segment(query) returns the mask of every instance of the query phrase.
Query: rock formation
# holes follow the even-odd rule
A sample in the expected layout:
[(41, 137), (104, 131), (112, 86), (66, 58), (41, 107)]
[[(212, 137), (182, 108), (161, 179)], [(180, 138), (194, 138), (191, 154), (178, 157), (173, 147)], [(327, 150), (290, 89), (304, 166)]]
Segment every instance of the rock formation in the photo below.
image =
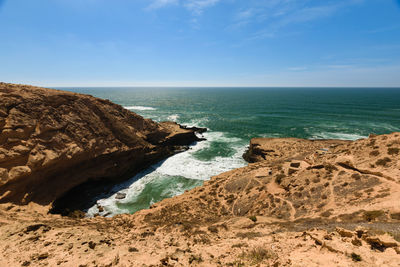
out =
[[(262, 216), (289, 221), (318, 218), (342, 221), (372, 221), (378, 219), (390, 222), (398, 222), (400, 190), (400, 133), (395, 133), (352, 142), (336, 140), (306, 140), (290, 138), (264, 139), (253, 139), (250, 143), (263, 153), (250, 154), (250, 158), (256, 158), (261, 160), (246, 167), (234, 170), (212, 178), (201, 187), (172, 199), (168, 199), (154, 205), (151, 210), (141, 212), (146, 214), (143, 218), (149, 222), (172, 225), (181, 220), (193, 223), (219, 221), (225, 216)], [(188, 210), (197, 211), (204, 215), (184, 211)]]
[(198, 139), (193, 130), (184, 128), (173, 122), (158, 123), (144, 118), (109, 101), (82, 94), (28, 86), (0, 83), (0, 202), (9, 202), (24, 204), (31, 202), (48, 205), (74, 187), (89, 181), (109, 180), (116, 181), (131, 177), (140, 170), (174, 153), (183, 145), (188, 145)]
[[(83, 172), (85, 179), (100, 178), (99, 172), (107, 174), (122, 165), (123, 172), (132, 170), (123, 161), (130, 160), (144, 164), (144, 158), (155, 159), (172, 153), (175, 144), (182, 144), (193, 137), (193, 132), (171, 123), (159, 124), (146, 120), (107, 101), (70, 93), (21, 86), (1, 85), (2, 117), (0, 122), (4, 147), (0, 158), (3, 194), (2, 201), (26, 202), (35, 201), (23, 206), (8, 203), (0, 204), (0, 266), (248, 266), (400, 266), (400, 132), (354, 141), (328, 140), (306, 140), (291, 138), (254, 138), (245, 157), (252, 162), (248, 166), (215, 176), (201, 186), (170, 199), (166, 199), (132, 215), (118, 215), (112, 218), (72, 218), (47, 213), (48, 209), (34, 203), (53, 201), (63, 191), (55, 186), (57, 180), (64, 186), (75, 184), (63, 174)], [(52, 96), (59, 105), (44, 108), (39, 103)], [(54, 166), (42, 174), (55, 173), (44, 180), (37, 172), (47, 166)], [(79, 165), (70, 159), (81, 159), (91, 154), (93, 162), (82, 161)], [(61, 168), (61, 159), (72, 162), (68, 168)], [(45, 111), (65, 110), (61, 117)], [(39, 119), (43, 117), (49, 127), (43, 127)], [(38, 103), (26, 109), (24, 103)], [(82, 120), (90, 115), (94, 123)], [(63, 125), (62, 121), (73, 122), (74, 128), (69, 124)], [(37, 165), (29, 163), (36, 157)], [(71, 99), (64, 102), (57, 97)], [(112, 180), (112, 174), (103, 176)], [(47, 186), (55, 191), (44, 190)], [(82, 110), (77, 115), (75, 108)], [(17, 101), (22, 94), (26, 97)], [(113, 165), (116, 159), (118, 166)]]

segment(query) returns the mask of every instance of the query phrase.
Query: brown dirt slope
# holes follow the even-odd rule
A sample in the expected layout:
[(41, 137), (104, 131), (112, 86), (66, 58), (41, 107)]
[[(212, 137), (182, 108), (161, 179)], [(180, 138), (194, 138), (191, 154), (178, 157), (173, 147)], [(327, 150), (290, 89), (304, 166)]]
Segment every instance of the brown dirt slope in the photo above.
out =
[[(47, 213), (48, 209), (32, 202), (22, 206), (9, 203), (0, 204), (0, 266), (400, 266), (400, 132), (351, 142), (335, 140), (306, 140), (290, 138), (270, 139), (251, 139), (250, 151), (244, 156), (252, 162), (246, 167), (230, 171), (214, 177), (202, 186), (170, 199), (166, 199), (132, 215), (119, 215), (112, 218), (71, 218)], [(165, 126), (143, 119), (107, 101), (79, 95), (76, 99), (54, 109), (49, 105), (49, 110), (68, 110), (68, 105), (82, 105), (79, 115), (71, 109), (59, 120), (40, 106), (41, 101), (37, 100), (38, 106), (29, 106), (33, 113), (21, 111), (28, 96), (36, 100), (36, 89), (40, 99), (59, 94), (74, 98), (75, 94), (41, 89), (3, 85), (7, 88), (18, 87), (16, 93), (9, 89), (0, 89), (2, 102), (5, 95), (20, 105), (1, 105), (1, 138), (7, 138), (0, 156), (3, 179), (3, 201), (21, 196), (11, 189), (26, 177), (32, 177), (32, 184), (26, 184), (28, 195), (21, 200), (44, 199), (53, 192), (39, 191), (52, 183), (53, 176), (36, 186), (33, 182), (40, 181), (42, 177), (24, 171), (26, 166), (31, 170), (29, 159), (35, 156), (31, 143), (40, 145), (38, 155), (46, 155), (38, 166), (49, 167), (48, 171), (58, 171), (62, 162), (68, 161), (68, 150), (73, 143), (85, 150), (72, 156), (82, 153), (95, 153), (91, 161), (76, 165), (71, 163), (70, 168), (85, 174), (96, 173), (96, 168), (82, 167), (95, 165), (104, 173), (115, 171), (112, 159), (117, 161), (118, 166), (125, 166), (125, 160), (140, 161), (139, 151), (148, 157), (154, 153), (164, 153), (163, 147), (174, 140), (179, 143), (188, 132), (178, 127), (177, 134), (171, 133), (172, 123)], [(54, 129), (42, 132), (39, 119), (31, 128), (26, 126), (32, 115), (43, 113)], [(56, 126), (69, 118), (79, 126), (70, 130)], [(94, 114), (94, 126), (79, 117), (93, 115), (92, 104), (102, 111)], [(94, 145), (80, 144), (83, 135), (74, 135), (79, 130), (85, 132)], [(65, 187), (63, 173), (57, 172), (57, 179)], [(44, 163), (46, 159), (52, 159), (52, 151), (57, 155), (49, 166)], [(142, 122), (141, 126), (133, 127), (135, 120)], [(14, 172), (21, 177), (13, 182)], [(21, 94), (26, 98), (17, 100)], [(107, 152), (105, 147), (115, 149)]]
[(0, 202), (9, 202), (24, 204), (32, 201), (44, 205), (48, 205), (72, 188), (89, 180), (118, 180), (128, 177), (147, 166), (174, 153), (178, 145), (187, 145), (198, 139), (192, 130), (184, 129), (174, 123), (157, 123), (133, 113), (114, 103), (87, 95), (29, 86), (0, 83)]
[[(0, 205), (0, 255), (0, 264), (7, 266), (161, 266), (400, 266), (400, 186), (399, 165), (400, 133), (394, 133), (352, 142), (342, 141), (314, 141), (295, 139), (260, 139), (251, 140), (264, 150), (275, 150), (277, 155), (235, 170), (214, 177), (203, 185), (173, 199), (167, 199), (133, 215), (119, 215), (113, 218), (76, 219), (43, 214), (41, 208), (33, 205), (26, 206)], [(293, 155), (300, 150), (302, 155)]]

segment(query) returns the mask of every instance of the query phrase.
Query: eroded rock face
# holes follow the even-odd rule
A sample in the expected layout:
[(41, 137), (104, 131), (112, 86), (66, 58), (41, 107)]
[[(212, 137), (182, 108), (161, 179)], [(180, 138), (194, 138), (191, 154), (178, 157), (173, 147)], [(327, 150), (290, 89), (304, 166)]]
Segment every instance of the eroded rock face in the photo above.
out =
[(80, 219), (49, 214), (43, 215), (43, 207), (31, 203), (25, 207), (0, 203), (0, 255), (0, 266), (36, 265), (63, 266), (93, 265), (106, 266), (254, 266), (398, 266), (400, 251), (400, 208), (399, 204), (400, 192), (400, 132), (351, 142), (334, 140), (314, 141), (288, 138), (251, 140), (263, 151), (269, 151), (260, 160), (245, 167), (227, 172), (214, 177), (202, 185), (179, 196), (156, 203), (148, 210), (142, 210), (134, 214), (118, 215), (112, 218), (97, 217)]
[(197, 140), (193, 130), (184, 128), (173, 122), (159, 123), (146, 119), (111, 102), (87, 95), (29, 86), (0, 83), (0, 202), (10, 202), (25, 204), (32, 201), (44, 205), (49, 204), (72, 188), (89, 180), (120, 180), (128, 177), (147, 166), (173, 153), (181, 145), (187, 145)]
[(167, 199), (155, 204), (150, 211), (141, 211), (144, 220), (152, 224), (161, 225), (187, 222), (193, 225), (211, 222), (218, 222), (227, 218), (238, 216), (263, 216), (285, 221), (313, 220), (349, 222), (353, 223), (382, 221), (387, 222), (400, 222), (396, 219), (400, 209), (398, 200), (400, 196), (400, 133), (393, 133), (356, 141), (326, 140), (306, 140), (290, 138), (279, 138), (275, 139), (261, 138), (254, 139), (250, 142), (257, 147), (257, 153), (248, 155), (256, 161), (245, 167), (221, 174), (204, 183), (202, 187), (194, 189), (173, 199)]

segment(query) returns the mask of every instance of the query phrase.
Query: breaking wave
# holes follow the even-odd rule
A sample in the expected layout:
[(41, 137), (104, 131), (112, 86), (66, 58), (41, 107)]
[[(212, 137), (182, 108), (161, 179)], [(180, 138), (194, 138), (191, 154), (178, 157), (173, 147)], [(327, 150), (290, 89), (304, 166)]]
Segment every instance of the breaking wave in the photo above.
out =
[(124, 109), (133, 110), (148, 111), (150, 111), (156, 110), (156, 108), (143, 106), (127, 106), (123, 108), (126, 108)]

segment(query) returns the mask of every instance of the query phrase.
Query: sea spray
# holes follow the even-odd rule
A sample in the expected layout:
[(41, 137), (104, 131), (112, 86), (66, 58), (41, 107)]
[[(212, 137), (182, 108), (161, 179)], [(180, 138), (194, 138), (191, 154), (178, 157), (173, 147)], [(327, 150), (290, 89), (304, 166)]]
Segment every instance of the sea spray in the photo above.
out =
[(139, 106), (127, 106), (123, 108), (130, 110), (145, 111), (150, 111), (155, 110), (157, 109), (153, 107)]
[[(152, 166), (143, 172), (137, 175), (128, 181), (114, 187), (114, 194), (107, 198), (98, 200), (96, 204), (88, 210), (88, 215), (92, 216), (96, 214), (111, 216), (122, 213), (133, 213), (139, 210), (147, 208), (154, 203), (160, 201), (165, 198), (172, 197), (183, 193), (184, 191), (200, 185), (205, 181), (218, 174), (237, 168), (245, 166), (246, 162), (243, 160), (242, 155), (246, 149), (246, 145), (240, 138), (230, 138), (219, 132), (207, 132), (203, 134), (207, 140), (191, 146), (189, 150), (175, 155), (159, 163)], [(217, 155), (212, 151), (208, 152), (215, 154), (207, 156), (207, 159), (199, 158), (196, 154), (211, 148), (215, 142), (220, 143), (226, 143), (227, 146), (231, 146), (234, 151), (232, 155), (228, 156), (224, 155)], [(118, 193), (126, 195), (122, 200), (116, 198)]]

